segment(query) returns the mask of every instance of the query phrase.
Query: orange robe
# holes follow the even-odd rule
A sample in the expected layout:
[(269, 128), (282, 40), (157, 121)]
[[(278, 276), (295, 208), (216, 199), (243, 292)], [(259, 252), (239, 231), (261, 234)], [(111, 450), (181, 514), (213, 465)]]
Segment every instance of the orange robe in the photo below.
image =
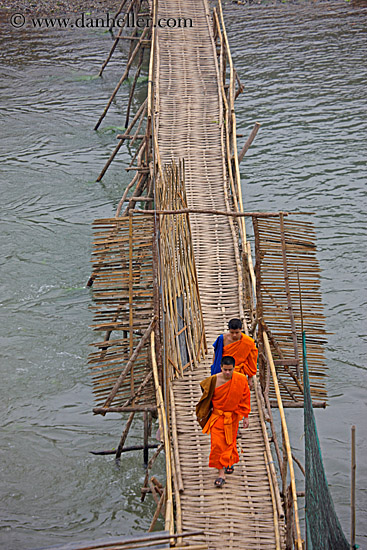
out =
[(250, 337), (242, 333), (239, 341), (231, 343), (223, 347), (223, 352), (222, 357), (227, 356), (232, 356), (235, 360), (235, 371), (247, 375), (251, 377), (257, 374), (257, 360), (258, 352), (254, 340)]
[(250, 412), (250, 392), (246, 376), (242, 374), (234, 372), (231, 380), (220, 386), (215, 389), (212, 399), (213, 412), (203, 429), (203, 433), (211, 433), (211, 450), (209, 458), (209, 466), (220, 469), (234, 464), (240, 461), (236, 445), (236, 439), (238, 430), (239, 422), (243, 417), (247, 417)]

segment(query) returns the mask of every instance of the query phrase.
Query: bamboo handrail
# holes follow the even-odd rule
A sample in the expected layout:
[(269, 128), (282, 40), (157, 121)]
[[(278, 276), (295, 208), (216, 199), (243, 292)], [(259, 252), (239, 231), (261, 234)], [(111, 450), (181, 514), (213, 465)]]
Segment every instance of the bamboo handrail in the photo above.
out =
[[(218, 0), (219, 11), (222, 27), (222, 31), (225, 42), (228, 59), (230, 67), (230, 105), (231, 119), (233, 131), (233, 143), (234, 157), (235, 171), (239, 204), (239, 211), (243, 212), (244, 208), (243, 207), (242, 191), (241, 187), (238, 157), (236, 137), (236, 121), (234, 111), (234, 97), (233, 93), (234, 77), (234, 68), (227, 35), (224, 20), (221, 0)], [(243, 245), (244, 247), (247, 241), (246, 236), (246, 229), (244, 221), (242, 219), (240, 224), (241, 230), (241, 234)]]
[(143, 213), (149, 215), (172, 215), (196, 213), (206, 214), (221, 215), (235, 217), (256, 217), (260, 218), (279, 217), (281, 213), (283, 216), (294, 215), (311, 215), (315, 213), (311, 212), (242, 212), (225, 211), (208, 209), (187, 208), (182, 209), (173, 209), (161, 210), (157, 209), (153, 210), (134, 210), (131, 212)]
[(153, 97), (153, 77), (154, 59), (156, 43), (156, 28), (157, 6), (157, 0), (154, 0), (153, 3), (152, 24), (151, 47), (150, 58), (149, 63), (148, 86), (148, 93), (147, 97), (148, 109), (147, 116), (150, 121), (152, 115)]
[(298, 550), (302, 550), (302, 541), (299, 520), (297, 496), (292, 454), (287, 425), (283, 408), (281, 396), (277, 379), (276, 371), (271, 352), (270, 346), (266, 332), (264, 330), (262, 334), (264, 345), (269, 366), (272, 374), (274, 387), (276, 394), (281, 420), (282, 429), (289, 467), (294, 510), (294, 515), (296, 534), (296, 543)]

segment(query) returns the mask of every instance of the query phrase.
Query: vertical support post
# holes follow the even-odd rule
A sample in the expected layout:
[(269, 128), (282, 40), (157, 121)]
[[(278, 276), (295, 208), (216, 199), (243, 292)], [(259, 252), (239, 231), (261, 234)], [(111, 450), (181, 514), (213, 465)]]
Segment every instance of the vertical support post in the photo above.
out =
[(293, 550), (293, 499), (291, 487), (290, 483), (289, 486), (285, 486), (285, 490), (284, 494), (285, 500), (286, 522), (286, 550)]
[(144, 447), (143, 452), (144, 466), (147, 467), (148, 463), (148, 458), (149, 451), (148, 446), (149, 426), (149, 413), (146, 411), (144, 411)]
[(355, 436), (356, 432), (356, 427), (353, 425), (351, 428), (351, 550), (355, 549), (356, 536), (355, 521), (355, 496), (356, 474), (356, 440)]
[[(133, 214), (129, 213), (129, 344), (130, 358), (133, 352), (133, 230), (132, 215)], [(130, 375), (130, 381), (131, 395), (135, 394), (134, 393), (134, 370), (135, 369), (131, 368)]]
[(153, 244), (152, 248), (153, 252), (153, 302), (154, 314), (158, 320), (154, 328), (155, 338), (155, 351), (160, 384), (162, 385), (163, 380), (162, 377), (163, 371), (162, 348), (161, 330), (160, 301), (160, 276), (159, 269), (160, 263), (158, 246), (159, 224), (159, 216), (155, 216), (154, 219), (153, 240)]

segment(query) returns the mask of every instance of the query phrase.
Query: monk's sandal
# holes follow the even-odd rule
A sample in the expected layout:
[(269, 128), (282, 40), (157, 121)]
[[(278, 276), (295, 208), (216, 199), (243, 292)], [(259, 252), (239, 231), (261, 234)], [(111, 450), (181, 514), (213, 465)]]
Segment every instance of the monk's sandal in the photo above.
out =
[(223, 478), (219, 477), (215, 480), (214, 485), (217, 487), (221, 487), (225, 484), (226, 480)]
[(234, 466), (227, 466), (225, 469), (225, 473), (228, 474), (232, 474), (234, 471)]

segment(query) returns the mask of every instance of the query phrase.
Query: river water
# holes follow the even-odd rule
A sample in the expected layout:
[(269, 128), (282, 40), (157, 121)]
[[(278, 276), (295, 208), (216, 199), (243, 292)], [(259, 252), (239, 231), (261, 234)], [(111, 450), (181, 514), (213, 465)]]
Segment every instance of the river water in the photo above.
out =
[[(95, 77), (111, 46), (111, 37), (100, 29), (37, 30), (30, 28), (14, 29), (2, 18), (0, 61), (1, 87), (1, 265), (1, 366), (0, 413), (2, 418), (0, 471), (1, 481), (0, 548), (16, 550), (147, 530), (155, 507), (150, 497), (141, 504), (139, 491), (144, 475), (141, 453), (123, 455), (120, 470), (111, 458), (93, 456), (88, 451), (114, 448), (122, 430), (121, 419), (94, 417), (91, 412), (94, 400), (86, 362), (92, 340), (91, 292), (84, 286), (89, 277), (93, 219), (112, 215), (130, 176), (123, 170), (131, 156), (127, 147), (121, 150), (102, 183), (93, 183), (115, 143), (115, 135), (122, 130), (129, 86), (122, 88), (99, 133), (92, 130), (124, 66), (127, 51), (117, 52), (102, 79)], [(334, 2), (270, 3), (225, 6), (226, 22), (236, 68), (246, 89), (237, 101), (238, 132), (247, 136), (256, 120), (263, 125), (241, 168), (247, 210), (314, 210), (327, 328), (331, 333), (327, 346), (329, 408), (316, 412), (323, 457), (337, 512), (347, 537), (350, 531), (350, 425), (357, 426), (357, 540), (363, 549), (367, 547), (366, 428), (366, 246), (364, 213), (366, 209), (365, 161), (366, 123), (366, 34), (367, 10), (362, 3)], [(287, 411), (295, 453), (302, 458), (302, 412)], [(137, 426), (127, 442), (139, 445), (142, 426)], [(136, 103), (143, 97), (145, 82), (140, 83)], [(163, 461), (156, 471), (163, 477)]]

